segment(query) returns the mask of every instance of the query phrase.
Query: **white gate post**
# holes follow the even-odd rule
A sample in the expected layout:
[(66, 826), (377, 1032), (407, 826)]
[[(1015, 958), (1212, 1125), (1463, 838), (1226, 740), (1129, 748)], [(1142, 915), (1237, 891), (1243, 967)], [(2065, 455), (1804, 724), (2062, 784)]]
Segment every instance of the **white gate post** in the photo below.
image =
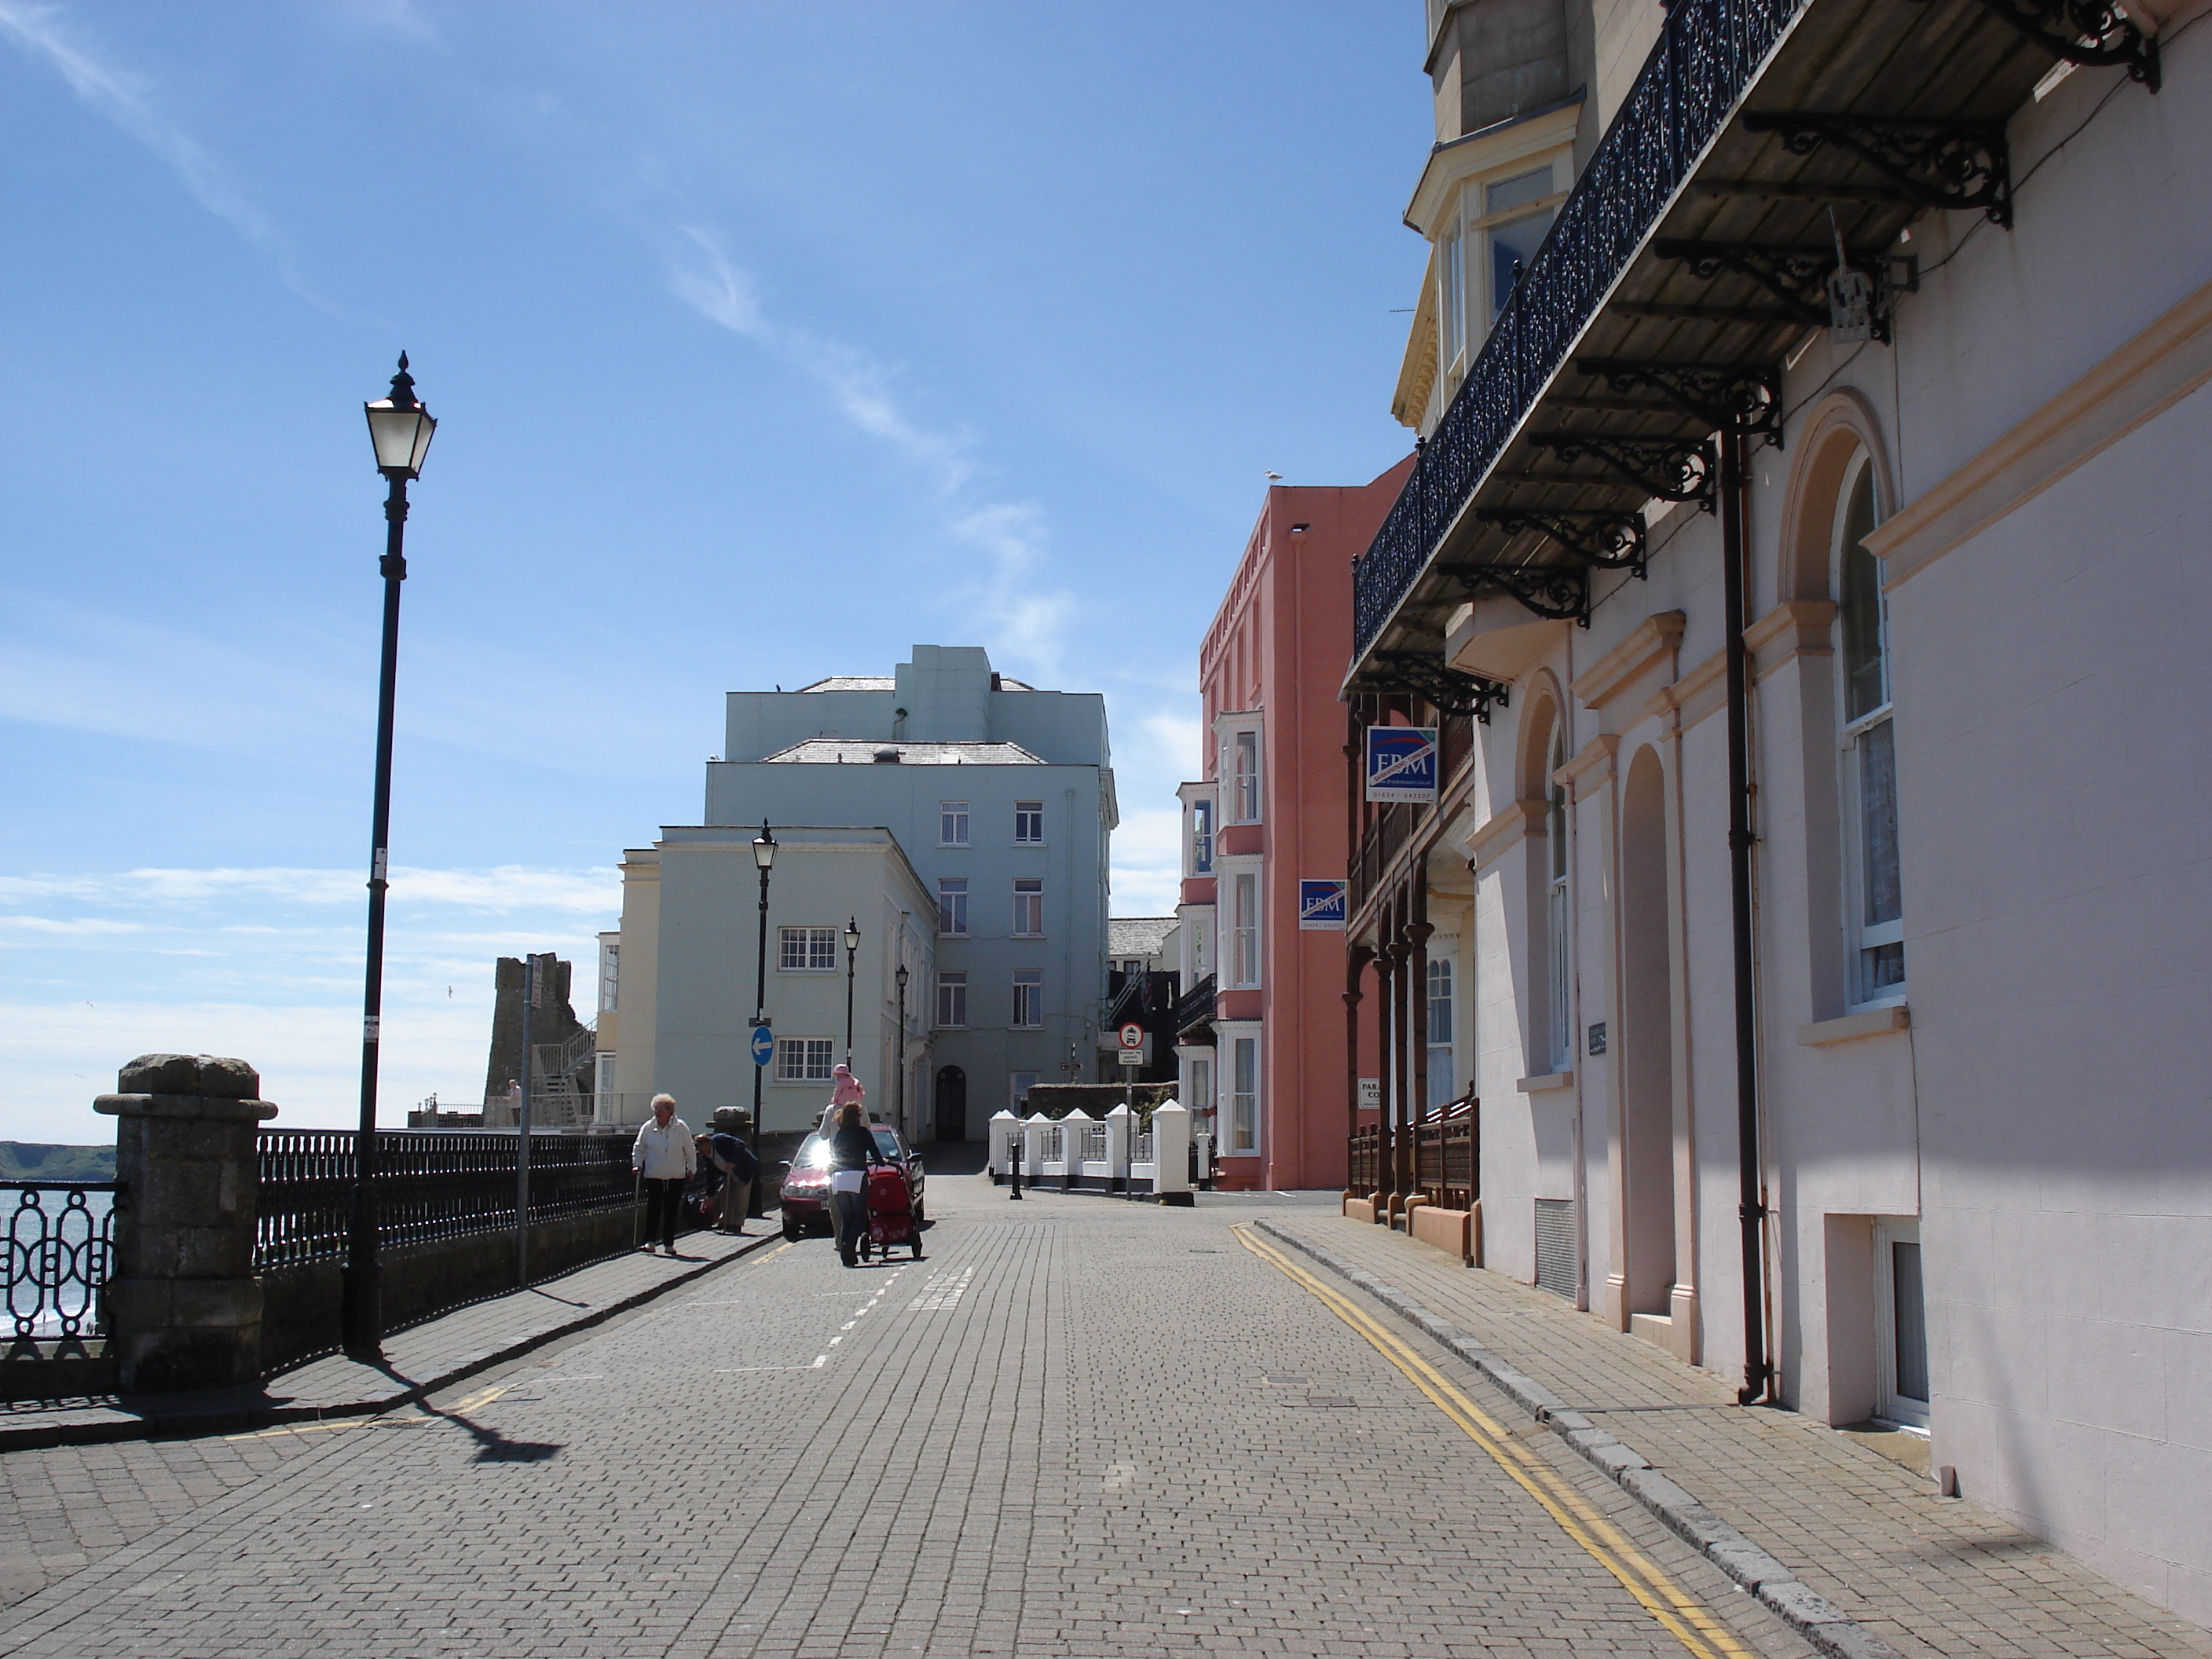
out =
[(1002, 1109), (990, 1119), (988, 1134), (991, 1162), (996, 1178), (1001, 1182), (1010, 1179), (1020, 1136), (1019, 1121), (1010, 1109)]
[(1191, 1115), (1188, 1109), (1172, 1098), (1156, 1108), (1152, 1115), (1153, 1148), (1157, 1166), (1155, 1189), (1161, 1204), (1189, 1207), (1194, 1203), (1189, 1176), (1189, 1161), (1191, 1145)]
[(1109, 1191), (1127, 1193), (1130, 1188), (1130, 1178), (1134, 1136), (1134, 1115), (1125, 1102), (1114, 1106), (1106, 1115)]

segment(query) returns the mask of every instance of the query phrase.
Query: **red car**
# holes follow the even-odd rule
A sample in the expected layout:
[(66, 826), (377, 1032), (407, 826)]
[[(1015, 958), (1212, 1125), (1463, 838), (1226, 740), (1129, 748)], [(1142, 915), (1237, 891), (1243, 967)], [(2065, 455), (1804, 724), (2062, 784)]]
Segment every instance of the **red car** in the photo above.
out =
[[(793, 1159), (786, 1164), (779, 1196), (784, 1237), (795, 1240), (810, 1232), (834, 1235), (835, 1223), (830, 1200), (830, 1142), (827, 1135), (811, 1133), (799, 1147)], [(925, 1174), (920, 1158), (907, 1146), (897, 1129), (876, 1121), (869, 1125), (882, 1158), (901, 1170), (909, 1190), (915, 1225), (926, 1225), (923, 1197)]]

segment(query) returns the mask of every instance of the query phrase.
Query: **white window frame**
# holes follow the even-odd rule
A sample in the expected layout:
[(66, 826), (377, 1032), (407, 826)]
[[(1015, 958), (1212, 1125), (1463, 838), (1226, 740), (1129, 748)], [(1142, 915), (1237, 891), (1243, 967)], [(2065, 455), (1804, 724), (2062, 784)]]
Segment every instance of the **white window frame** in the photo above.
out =
[(1033, 939), (1045, 937), (1044, 912), (1044, 884), (1042, 878), (1016, 878), (1013, 882), (1012, 912), (1012, 937)]
[[(780, 974), (831, 974), (838, 971), (839, 931), (836, 927), (779, 927), (777, 930), (776, 971)], [(794, 966), (791, 959), (794, 943), (798, 945), (801, 963)]]
[(1212, 1060), (1206, 1058), (1192, 1058), (1188, 1063), (1192, 1099), (1189, 1103), (1194, 1115), (1211, 1117), (1214, 1111)]
[[(1425, 988), (1427, 1029), (1426, 1059), (1428, 1103), (1432, 1106), (1446, 1104), (1458, 1098), (1461, 1092), (1456, 1086), (1455, 1041), (1458, 975), (1453, 953), (1457, 942), (1439, 935), (1431, 939), (1431, 947), (1445, 945), (1443, 951), (1432, 948), (1427, 958)], [(1438, 1036), (1440, 1007), (1442, 1012), (1442, 1036)]]
[(1264, 969), (1260, 873), (1256, 869), (1232, 872), (1228, 878), (1231, 921), (1228, 960), (1231, 988), (1258, 988), (1262, 983)]
[[(1878, 729), (1886, 726), (1891, 747), (1893, 808), (1895, 782), (1895, 733), (1887, 598), (1878, 584), (1878, 656), (1882, 673), (1881, 700), (1877, 706), (1854, 718), (1849, 713), (1848, 655), (1844, 641), (1844, 545), (1850, 501), (1863, 483), (1873, 491), (1874, 524), (1880, 524), (1881, 501), (1871, 454), (1863, 445), (1846, 468), (1835, 500), (1831, 553), (1831, 580), (1838, 606), (1837, 647), (1834, 653), (1838, 732), (1838, 787), (1843, 820), (1844, 928), (1849, 1006), (1851, 1011), (1893, 1006), (1905, 1001), (1908, 976), (1879, 988), (1870, 983), (1869, 952), (1904, 943), (1903, 915), (1881, 923), (1866, 923), (1868, 851), (1864, 805), (1862, 796), (1863, 747)], [(1889, 830), (1893, 846), (1896, 844), (1897, 825)]]
[(1568, 192), (1560, 189), (1549, 190), (1536, 198), (1492, 212), (1486, 207), (1492, 190), (1517, 182), (1539, 171), (1547, 171), (1553, 183), (1560, 177), (1560, 155), (1556, 153), (1547, 158), (1526, 158), (1469, 185), (1464, 195), (1468, 240), (1480, 249), (1480, 312), (1485, 337), (1502, 309), (1506, 295), (1498, 292), (1494, 280), (1496, 258), (1493, 236), (1496, 230), (1540, 216), (1545, 218), (1547, 234)]
[(1042, 801), (1018, 801), (1014, 805), (1014, 844), (1018, 846), (1041, 846), (1045, 845), (1044, 805)]
[(832, 1037), (777, 1036), (775, 1055), (775, 1083), (787, 1085), (824, 1083), (832, 1079), (836, 1046)]
[(1262, 1057), (1259, 1033), (1231, 1036), (1228, 1038), (1231, 1052), (1231, 1088), (1222, 1150), (1225, 1156), (1257, 1156), (1261, 1151)]
[(965, 848), (970, 845), (970, 823), (969, 803), (966, 800), (941, 800), (939, 805), (939, 846), (945, 848)]
[(947, 1030), (969, 1029), (968, 976), (966, 970), (940, 970), (935, 975), (933, 1029)]
[(1191, 802), (1188, 848), (1189, 873), (1195, 877), (1212, 874), (1214, 862), (1215, 801), (1209, 798), (1200, 798)]
[(1231, 732), (1225, 744), (1230, 766), (1232, 823), (1255, 823), (1262, 821), (1263, 804), (1261, 774), (1261, 734), (1256, 728), (1242, 728)]
[(940, 878), (938, 884), (939, 916), (939, 937), (962, 938), (969, 936), (969, 884), (968, 878)]
[(1022, 969), (1012, 972), (1012, 1030), (1042, 1030), (1044, 1024), (1043, 975), (1042, 970)]
[(602, 943), (600, 947), (599, 1006), (601, 1012), (618, 1012), (619, 980), (619, 942)]
[[(1899, 1328), (1895, 1291), (1894, 1248), (1900, 1243), (1920, 1249), (1919, 1223), (1916, 1218), (1877, 1218), (1874, 1226), (1877, 1354), (1875, 1414), (1878, 1419), (1925, 1433), (1929, 1427), (1930, 1401), (1902, 1395), (1898, 1389)], [(1920, 1257), (1922, 1312), (1921, 1346), (1924, 1361), (1933, 1360), (1927, 1338), (1925, 1254)]]

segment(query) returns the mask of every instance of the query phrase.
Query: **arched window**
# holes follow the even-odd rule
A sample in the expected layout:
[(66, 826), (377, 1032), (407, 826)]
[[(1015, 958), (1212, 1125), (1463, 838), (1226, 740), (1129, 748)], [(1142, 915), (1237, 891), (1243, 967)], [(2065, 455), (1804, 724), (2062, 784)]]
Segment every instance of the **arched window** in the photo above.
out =
[(1863, 544), (1878, 522), (1875, 471), (1871, 458), (1863, 448), (1845, 468), (1838, 497), (1832, 559), (1842, 639), (1839, 659), (1842, 775), (1846, 856), (1845, 934), (1852, 1004), (1857, 1006), (1894, 1002), (1903, 997), (1905, 980), (1898, 831), (1894, 726), (1882, 563)]
[(1569, 1070), (1573, 1061), (1571, 999), (1571, 921), (1568, 884), (1567, 799), (1565, 787), (1555, 778), (1566, 762), (1564, 722), (1554, 727), (1548, 746), (1545, 786), (1547, 1014), (1553, 1072)]

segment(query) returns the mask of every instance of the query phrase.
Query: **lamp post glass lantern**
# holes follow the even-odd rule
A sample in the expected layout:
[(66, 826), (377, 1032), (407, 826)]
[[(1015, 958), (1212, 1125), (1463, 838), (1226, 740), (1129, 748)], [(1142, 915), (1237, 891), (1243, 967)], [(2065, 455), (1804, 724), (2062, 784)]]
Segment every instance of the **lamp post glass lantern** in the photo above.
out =
[[(757, 996), (753, 1024), (757, 1027), (769, 1023), (765, 1005), (765, 969), (770, 875), (778, 846), (765, 816), (759, 834), (750, 843), (759, 874), (758, 915), (757, 941)], [(764, 1131), (763, 1095), (766, 1063), (756, 1062), (754, 1074), (752, 1127), (755, 1149), (759, 1148)], [(764, 1217), (763, 1182), (755, 1179), (750, 1218)]]
[(381, 1321), (379, 1220), (374, 1183), (377, 1170), (376, 1115), (396, 673), (401, 585), (406, 578), (403, 532), (409, 509), (406, 484), (419, 476), (437, 423), (416, 397), (404, 351), (386, 397), (364, 404), (377, 468), (387, 481), (386, 545), (379, 567), (384, 584), (379, 705), (374, 768), (360, 1100), (346, 1267), (343, 1277), (342, 1332), (344, 1349), (356, 1357), (380, 1352)]

